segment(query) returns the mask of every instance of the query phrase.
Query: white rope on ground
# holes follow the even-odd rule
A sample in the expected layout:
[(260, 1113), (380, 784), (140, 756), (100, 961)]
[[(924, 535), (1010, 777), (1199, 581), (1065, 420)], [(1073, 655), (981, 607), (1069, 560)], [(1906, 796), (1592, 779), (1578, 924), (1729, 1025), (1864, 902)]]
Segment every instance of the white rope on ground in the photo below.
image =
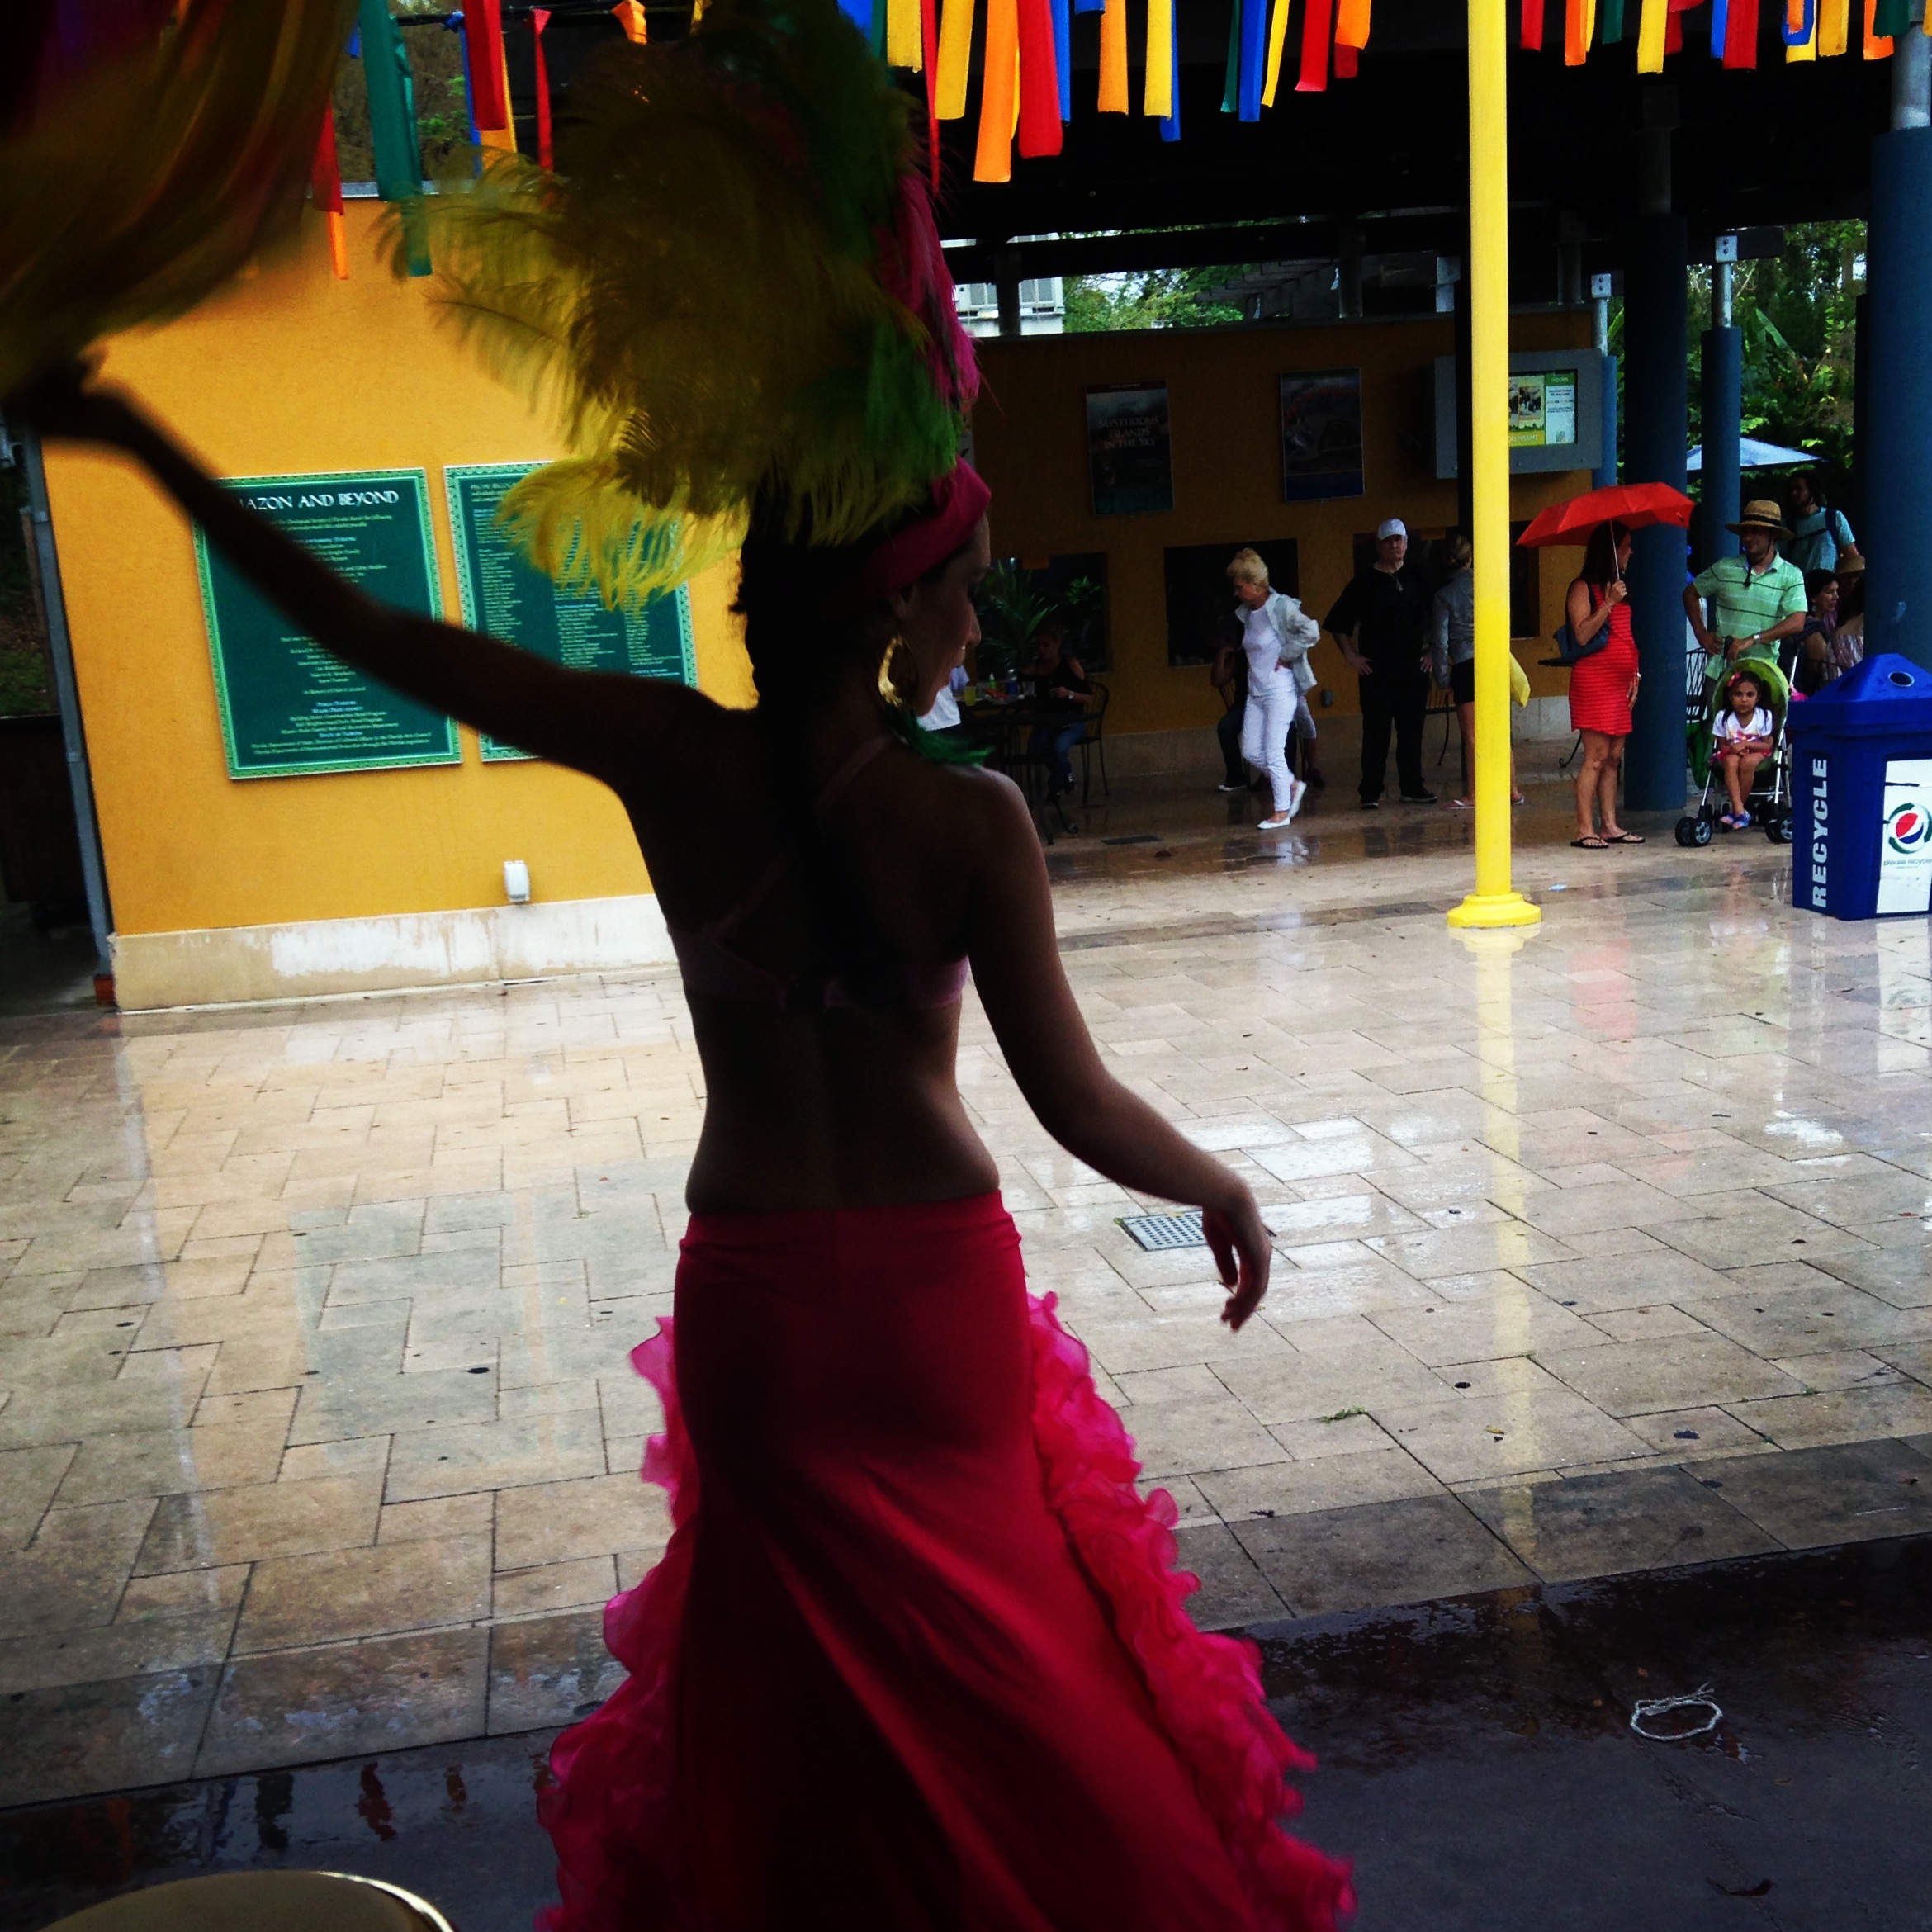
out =
[[(1724, 1713), (1712, 1696), (1712, 1686), (1707, 1684), (1691, 1694), (1650, 1700), (1638, 1700), (1630, 1717), (1630, 1727), (1640, 1735), (1655, 1741), (1683, 1741), (1709, 1733), (1722, 1721)], [(1708, 1708), (1711, 1714), (1707, 1720), (1690, 1729), (1661, 1732), (1646, 1729), (1645, 1721), (1674, 1710), (1702, 1706)]]

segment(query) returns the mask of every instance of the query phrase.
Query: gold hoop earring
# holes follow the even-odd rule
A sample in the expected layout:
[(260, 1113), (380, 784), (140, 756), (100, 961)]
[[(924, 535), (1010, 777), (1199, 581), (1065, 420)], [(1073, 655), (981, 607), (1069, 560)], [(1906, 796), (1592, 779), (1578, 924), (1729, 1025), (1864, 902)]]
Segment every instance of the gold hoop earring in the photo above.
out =
[(911, 668), (911, 652), (902, 635), (895, 633), (888, 644), (880, 662), (877, 679), (878, 692), (883, 701), (897, 710), (906, 710), (906, 701), (899, 688), (894, 669), (895, 653), (904, 652)]

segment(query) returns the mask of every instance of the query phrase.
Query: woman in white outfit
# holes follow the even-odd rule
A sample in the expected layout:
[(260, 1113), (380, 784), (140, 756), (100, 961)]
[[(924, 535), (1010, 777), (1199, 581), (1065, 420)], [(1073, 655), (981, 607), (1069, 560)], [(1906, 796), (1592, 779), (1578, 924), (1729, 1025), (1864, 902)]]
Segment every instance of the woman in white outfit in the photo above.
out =
[(1319, 626), (1303, 612), (1296, 599), (1271, 590), (1266, 561), (1252, 548), (1243, 548), (1232, 559), (1226, 571), (1243, 610), (1243, 646), (1249, 667), (1248, 696), (1242, 739), (1242, 755), (1249, 764), (1267, 773), (1272, 788), (1274, 813), (1260, 822), (1260, 830), (1281, 829), (1291, 823), (1308, 786), (1289, 771), (1286, 750), (1288, 732), (1296, 725), (1298, 711), (1306, 717), (1301, 694), (1314, 682), (1307, 655), (1319, 637)]

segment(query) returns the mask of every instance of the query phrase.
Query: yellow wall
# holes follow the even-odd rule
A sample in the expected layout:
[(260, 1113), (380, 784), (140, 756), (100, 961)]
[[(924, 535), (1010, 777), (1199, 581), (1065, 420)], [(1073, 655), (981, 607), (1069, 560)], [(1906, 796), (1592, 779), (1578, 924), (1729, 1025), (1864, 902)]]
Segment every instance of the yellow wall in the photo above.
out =
[[(975, 457), (994, 491), (991, 516), (996, 556), (1107, 552), (1112, 661), (1110, 733), (1211, 726), (1223, 709), (1201, 667), (1168, 665), (1163, 552), (1167, 547), (1297, 538), (1301, 602), (1319, 620), (1352, 572), (1352, 536), (1395, 514), (1418, 531), (1439, 531), (1456, 520), (1456, 485), (1433, 477), (1432, 362), (1455, 349), (1452, 319), (1038, 337), (980, 343), (987, 392), (974, 413)], [(1163, 379), (1169, 388), (1175, 510), (1160, 514), (1101, 518), (1091, 512), (1083, 396), (1087, 386)], [(1281, 500), (1277, 378), (1285, 372), (1350, 367), (1362, 369), (1366, 494), (1361, 498), (1290, 504)], [(1538, 695), (1565, 690), (1564, 674), (1540, 668), (1578, 552), (1542, 552), (1542, 637), (1516, 646)], [(1513, 348), (1524, 350), (1588, 346), (1588, 320), (1570, 313), (1513, 317)], [(1522, 519), (1589, 485), (1587, 472), (1548, 472), (1513, 479), (1513, 514)], [(1358, 711), (1355, 679), (1326, 637), (1314, 656), (1319, 681), (1336, 694), (1333, 715)]]
[[(613, 795), (593, 781), (545, 764), (481, 764), (474, 733), (464, 730), (462, 766), (235, 782), (227, 775), (189, 528), (173, 507), (123, 461), (54, 445), (47, 452), (50, 487), (116, 925), (124, 935), (502, 905), (502, 860), (527, 859), (537, 901), (592, 898), (650, 889), (633, 838)], [(557, 452), (547, 424), (488, 376), (429, 302), (426, 282), (397, 282), (378, 256), (379, 204), (350, 203), (351, 277), (330, 274), (321, 223), (307, 220), (299, 255), (268, 267), (181, 322), (114, 343), (107, 373), (129, 386), (224, 476), (416, 467), (428, 471), (445, 613), (460, 611), (441, 466), (542, 458)], [(717, 570), (691, 586), (699, 683), (726, 703), (750, 703), (749, 672), (729, 604), (732, 573)]]

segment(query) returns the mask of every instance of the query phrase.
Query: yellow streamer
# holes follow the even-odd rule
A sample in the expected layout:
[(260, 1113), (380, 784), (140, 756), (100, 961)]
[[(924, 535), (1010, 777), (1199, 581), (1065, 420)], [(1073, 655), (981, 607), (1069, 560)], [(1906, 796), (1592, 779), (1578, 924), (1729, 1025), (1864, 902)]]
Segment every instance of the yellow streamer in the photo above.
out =
[(1333, 39), (1335, 45), (1360, 50), (1367, 48), (1371, 33), (1371, 0), (1338, 0), (1335, 17)]
[(1819, 0), (1818, 52), (1821, 58), (1841, 56), (1847, 52), (1849, 40), (1850, 12), (1849, 0)]
[(1018, 115), (1017, 0), (988, 0), (980, 121), (973, 178), (981, 182), (1005, 182), (1011, 180), (1012, 140)]
[(938, 117), (943, 120), (964, 119), (966, 110), (975, 0), (945, 0), (939, 37), (936, 99)]
[(1268, 49), (1262, 100), (1264, 107), (1271, 108), (1275, 103), (1284, 50), (1291, 0), (1274, 0), (1270, 24)]
[(1126, 0), (1106, 0), (1101, 28), (1101, 62), (1097, 104), (1099, 112), (1129, 112), (1129, 96)]
[(1663, 73), (1669, 10), (1667, 0), (1642, 0), (1638, 38), (1637, 70), (1640, 73), (1652, 74)]
[(887, 61), (892, 66), (921, 72), (923, 66), (922, 31), (919, 0), (887, 0)]
[(1144, 114), (1148, 116), (1164, 119), (1172, 114), (1173, 0), (1148, 0), (1146, 51), (1144, 93)]

